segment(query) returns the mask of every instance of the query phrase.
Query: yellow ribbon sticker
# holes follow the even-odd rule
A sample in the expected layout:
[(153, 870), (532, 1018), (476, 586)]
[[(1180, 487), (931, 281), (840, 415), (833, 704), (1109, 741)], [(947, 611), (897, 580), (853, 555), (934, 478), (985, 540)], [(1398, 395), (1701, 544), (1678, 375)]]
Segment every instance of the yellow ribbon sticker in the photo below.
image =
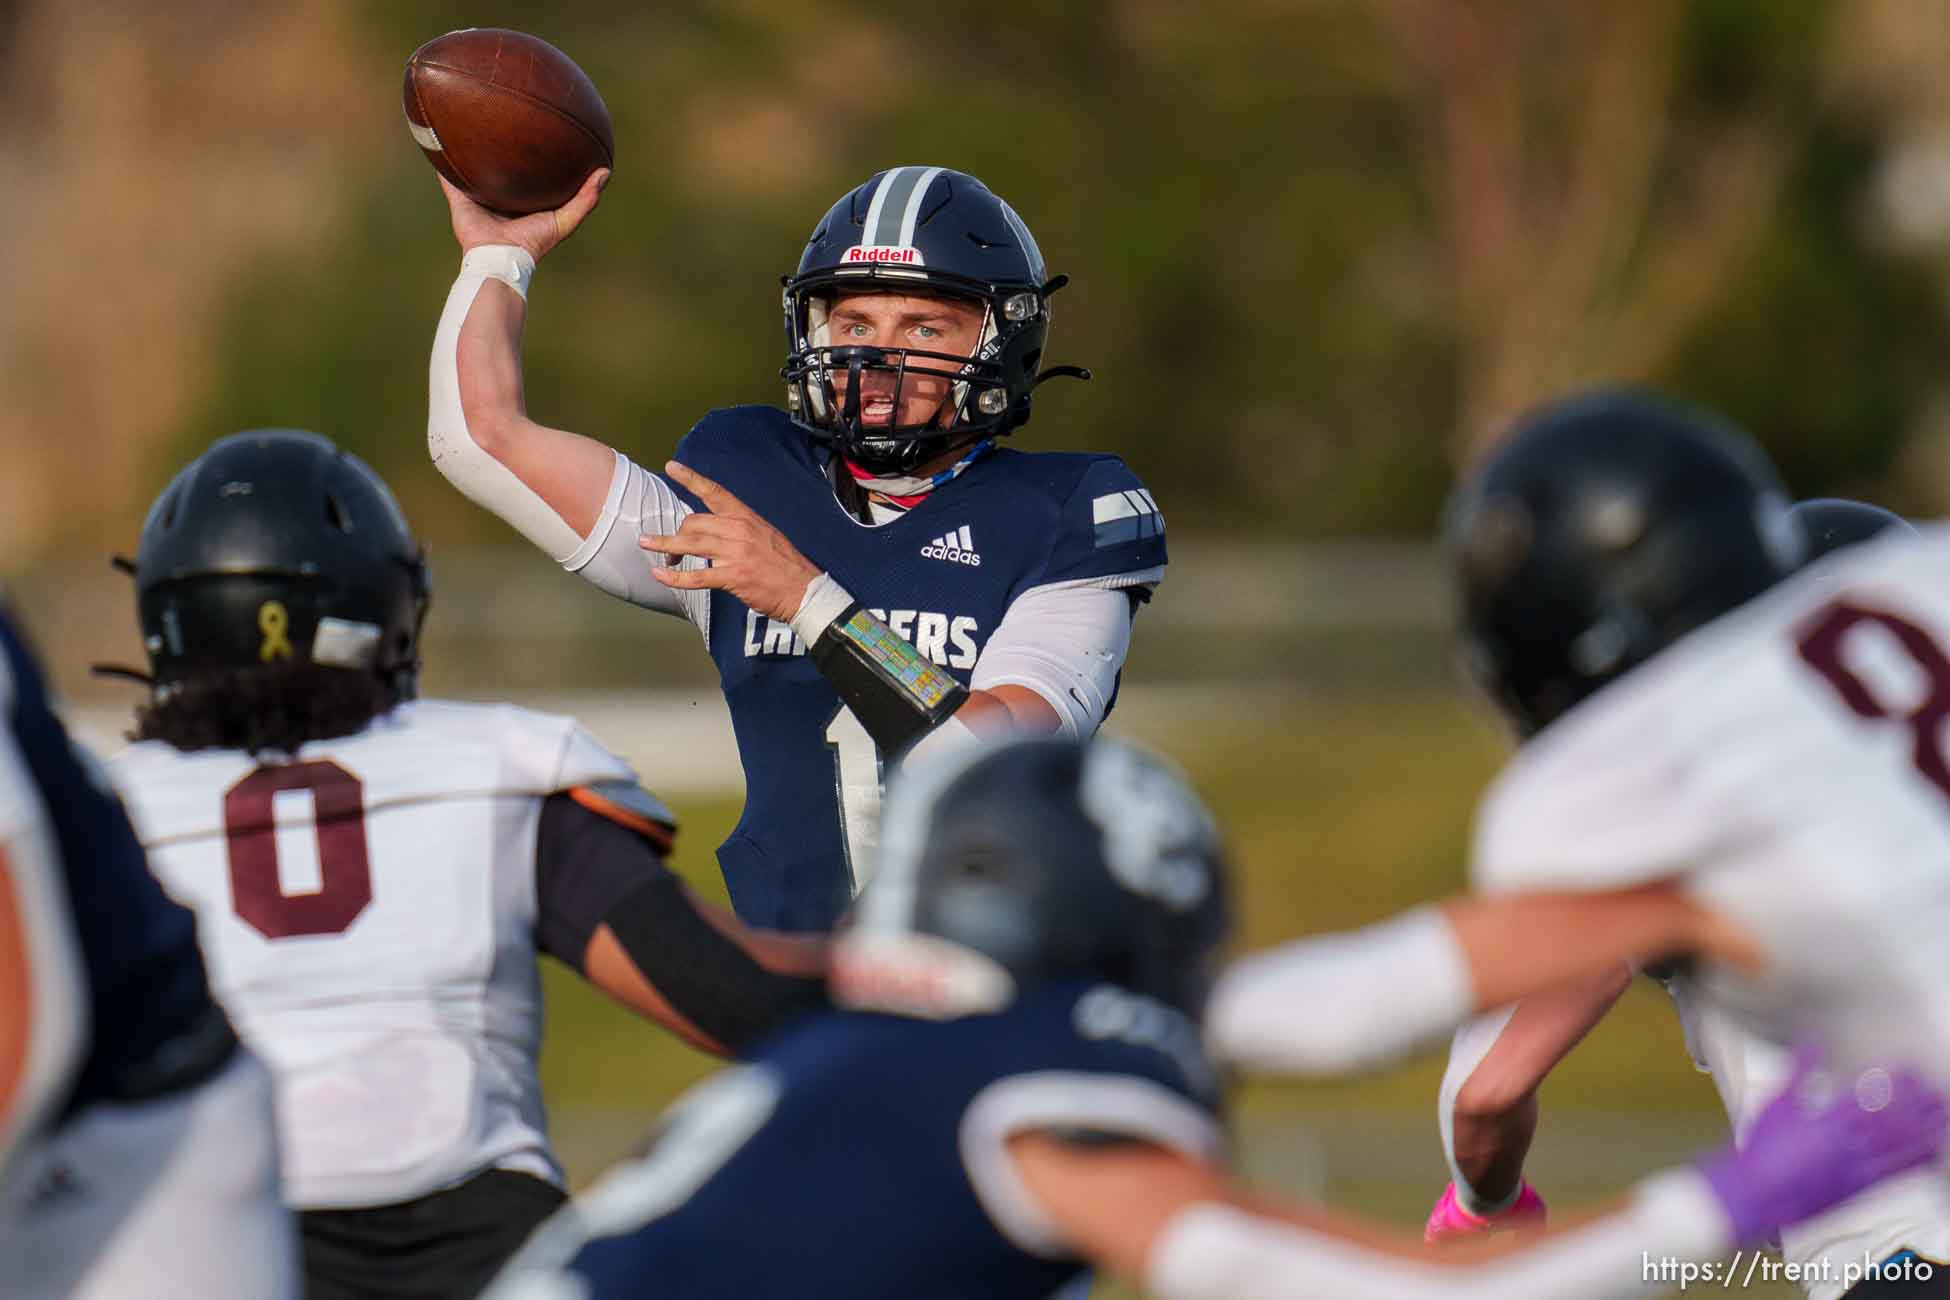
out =
[(258, 626), (264, 637), (260, 650), (260, 661), (265, 662), (294, 657), (294, 651), (287, 635), (289, 621), (288, 612), (281, 602), (270, 600), (261, 604), (258, 616)]

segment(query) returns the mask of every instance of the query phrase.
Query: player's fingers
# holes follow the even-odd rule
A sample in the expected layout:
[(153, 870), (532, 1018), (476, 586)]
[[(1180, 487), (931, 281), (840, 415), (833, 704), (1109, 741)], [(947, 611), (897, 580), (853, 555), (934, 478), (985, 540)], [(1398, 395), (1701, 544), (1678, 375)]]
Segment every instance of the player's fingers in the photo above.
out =
[(668, 475), (699, 498), (712, 513), (720, 515), (749, 515), (753, 513), (736, 496), (713, 480), (672, 459), (666, 463), (665, 470)]
[(709, 589), (723, 587), (725, 580), (721, 572), (714, 569), (703, 569), (685, 570), (656, 565), (651, 571), (653, 576), (667, 587), (678, 589)]
[(751, 522), (743, 518), (727, 518), (707, 513), (693, 513), (685, 518), (675, 532), (666, 536), (679, 540), (680, 544), (710, 538), (730, 544), (750, 539)]
[(559, 238), (567, 238), (592, 211), (598, 204), (602, 190), (612, 173), (610, 169), (599, 168), (587, 177), (575, 196), (553, 213)]
[(639, 538), (640, 549), (672, 556), (696, 555), (715, 559), (727, 551), (731, 544), (729, 539), (696, 530), (673, 535), (646, 535)]
[(751, 528), (749, 519), (742, 517), (727, 517), (709, 513), (693, 513), (684, 519), (674, 535), (682, 537), (709, 536), (727, 539), (750, 537)]

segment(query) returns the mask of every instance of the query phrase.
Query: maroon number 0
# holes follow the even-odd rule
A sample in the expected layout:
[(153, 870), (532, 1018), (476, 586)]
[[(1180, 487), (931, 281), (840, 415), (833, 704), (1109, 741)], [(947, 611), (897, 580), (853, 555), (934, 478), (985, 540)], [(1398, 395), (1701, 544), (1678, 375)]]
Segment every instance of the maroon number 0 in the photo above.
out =
[[(1950, 798), (1950, 766), (1939, 738), (1941, 726), (1950, 715), (1950, 659), (1921, 627), (1897, 615), (1839, 600), (1829, 603), (1804, 625), (1798, 645), (1800, 657), (1828, 682), (1851, 711), (1865, 720), (1892, 720), (1908, 727), (1912, 740), (1912, 760), (1919, 773)], [(1894, 708), (1877, 698), (1872, 689), (1842, 661), (1841, 647), (1850, 633), (1862, 624), (1874, 624), (1886, 630), (1929, 679), (1928, 697), (1914, 707)]]
[[(233, 907), (239, 917), (269, 939), (336, 933), (346, 930), (372, 899), (369, 853), (365, 829), (361, 781), (351, 773), (329, 760), (259, 768), (232, 786), (223, 801)], [(313, 793), (321, 887), (313, 893), (286, 895), (280, 884), (273, 805), (277, 792), (303, 789)]]

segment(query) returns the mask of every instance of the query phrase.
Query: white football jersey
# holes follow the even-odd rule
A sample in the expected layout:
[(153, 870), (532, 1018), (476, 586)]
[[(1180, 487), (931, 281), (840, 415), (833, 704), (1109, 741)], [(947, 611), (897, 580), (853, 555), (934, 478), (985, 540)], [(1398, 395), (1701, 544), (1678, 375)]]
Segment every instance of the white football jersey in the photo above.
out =
[[(1753, 979), (1710, 964), (1678, 992), (1695, 1058), (1711, 1069), (1737, 1127), (1744, 1125), (1783, 1075), (1782, 1045), (1811, 1032), (1844, 1070), (1879, 1061), (1913, 1062), (1950, 1088), (1950, 767), (1945, 758), (1950, 712), (1950, 529), (1845, 549), (1679, 643), (1574, 709), (1523, 748), (1500, 775), (1478, 813), (1472, 871), (1480, 892), (1611, 889), (1676, 878), (1703, 904), (1741, 923), (1763, 946), (1767, 969)], [(1908, 1247), (1936, 1260), (1950, 1259), (1950, 1184), (1936, 1171), (1904, 1180), (1785, 1236), (1790, 1258), (1828, 1261), (1833, 1279), (1810, 1288), (1820, 1298), (1842, 1293), (1840, 1269)]]
[(548, 794), (581, 785), (635, 780), (630, 768), (573, 721), (514, 708), (427, 700), (406, 703), (353, 736), (306, 744), (290, 761), (262, 765), (235, 749), (184, 753), (158, 741), (133, 745), (109, 764), (156, 872), (173, 896), (195, 909), (211, 986), (238, 1028), (275, 1074), (286, 1201), (300, 1209), (376, 1205), (410, 1200), (496, 1166), (562, 1182), (547, 1140), (536, 1071), (541, 1025), (536, 949), (535, 849), (542, 802)]

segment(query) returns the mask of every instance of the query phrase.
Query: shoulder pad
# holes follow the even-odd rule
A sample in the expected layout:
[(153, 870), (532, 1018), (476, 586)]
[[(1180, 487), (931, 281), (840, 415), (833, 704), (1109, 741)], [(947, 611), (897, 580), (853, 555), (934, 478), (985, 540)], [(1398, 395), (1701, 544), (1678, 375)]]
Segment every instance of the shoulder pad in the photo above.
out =
[(587, 785), (627, 784), (633, 786), (637, 783), (636, 773), (628, 763), (611, 751), (580, 723), (569, 720), (566, 736), (558, 751), (559, 759), (549, 785), (549, 791), (564, 790)]
[(1048, 566), (1039, 584), (1160, 571), (1167, 562), (1164, 518), (1152, 494), (1119, 458), (1106, 456), (1092, 458), (1061, 508)]
[(778, 408), (760, 405), (748, 405), (711, 410), (679, 441), (672, 458), (714, 478), (720, 478), (727, 463), (740, 464), (756, 452), (772, 449), (799, 456), (810, 456), (810, 439)]
[(633, 781), (616, 781), (573, 787), (567, 791), (570, 798), (585, 809), (636, 832), (650, 840), (666, 853), (672, 848), (677, 827), (676, 818), (661, 801)]

